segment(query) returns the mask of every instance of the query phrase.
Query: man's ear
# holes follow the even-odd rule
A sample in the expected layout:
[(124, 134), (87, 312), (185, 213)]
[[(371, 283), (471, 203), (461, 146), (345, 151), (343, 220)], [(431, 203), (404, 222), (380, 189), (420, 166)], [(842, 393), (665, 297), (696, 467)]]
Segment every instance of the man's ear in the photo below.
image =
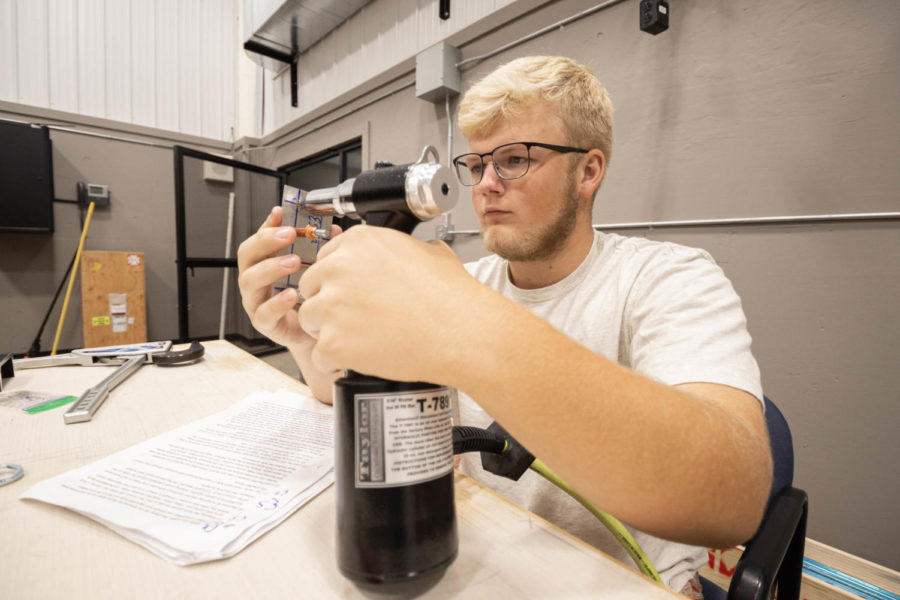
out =
[(605, 174), (606, 166), (606, 158), (602, 151), (595, 149), (591, 149), (585, 156), (583, 160), (582, 175), (579, 184), (581, 197), (592, 198), (599, 187)]

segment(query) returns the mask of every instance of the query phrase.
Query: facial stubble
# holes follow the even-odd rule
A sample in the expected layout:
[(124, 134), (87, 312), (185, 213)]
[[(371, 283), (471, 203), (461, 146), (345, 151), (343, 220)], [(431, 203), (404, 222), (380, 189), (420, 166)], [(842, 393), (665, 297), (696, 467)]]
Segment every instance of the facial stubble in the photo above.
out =
[(561, 193), (561, 202), (558, 210), (550, 221), (534, 230), (505, 236), (505, 240), (496, 232), (487, 232), (482, 228), (481, 236), (486, 249), (509, 261), (522, 262), (545, 260), (557, 254), (565, 244), (575, 227), (580, 203), (574, 172), (570, 170)]

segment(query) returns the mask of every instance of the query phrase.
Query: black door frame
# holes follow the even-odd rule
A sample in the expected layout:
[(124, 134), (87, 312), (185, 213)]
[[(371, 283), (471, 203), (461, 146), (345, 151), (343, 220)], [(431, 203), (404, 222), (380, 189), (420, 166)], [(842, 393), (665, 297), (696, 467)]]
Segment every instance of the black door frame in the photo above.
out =
[[(269, 169), (255, 165), (222, 157), (182, 146), (175, 145), (173, 149), (175, 185), (177, 264), (178, 308), (178, 339), (175, 343), (182, 343), (190, 341), (188, 283), (188, 269), (197, 267), (228, 268), (237, 268), (237, 258), (230, 259), (203, 257), (188, 257), (186, 246), (185, 185), (184, 176), (184, 157), (190, 157), (212, 162), (260, 174), (268, 175), (278, 178), (282, 189), (286, 181), (286, 176), (284, 172)], [(274, 199), (273, 206), (280, 205), (280, 195)]]

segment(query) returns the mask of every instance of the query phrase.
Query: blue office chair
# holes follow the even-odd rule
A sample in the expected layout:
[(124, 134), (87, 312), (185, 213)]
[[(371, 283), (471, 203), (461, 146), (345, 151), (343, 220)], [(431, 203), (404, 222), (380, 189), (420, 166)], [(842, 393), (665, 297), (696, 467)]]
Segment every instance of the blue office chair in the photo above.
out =
[(808, 498), (805, 491), (792, 487), (794, 460), (791, 431), (783, 415), (770, 399), (765, 397), (765, 413), (773, 460), (773, 480), (767, 507), (760, 527), (752, 539), (745, 543), (745, 551), (736, 566), (728, 592), (701, 576), (704, 600), (770, 600), (777, 590), (779, 600), (799, 600), (808, 510)]

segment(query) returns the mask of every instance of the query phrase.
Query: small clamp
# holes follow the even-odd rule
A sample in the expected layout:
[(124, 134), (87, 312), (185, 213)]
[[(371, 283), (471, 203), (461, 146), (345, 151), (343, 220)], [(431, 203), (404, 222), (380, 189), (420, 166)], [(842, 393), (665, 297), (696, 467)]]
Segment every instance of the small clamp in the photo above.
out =
[(13, 471), (12, 475), (0, 479), (0, 487), (10, 484), (22, 478), (24, 474), (24, 470), (21, 465), (13, 464), (0, 464), (0, 470), (8, 469)]
[(188, 349), (176, 351), (167, 351), (158, 353), (151, 355), (152, 363), (161, 366), (170, 366), (191, 364), (198, 361), (204, 356), (205, 350), (203, 346), (197, 341), (193, 341)]

